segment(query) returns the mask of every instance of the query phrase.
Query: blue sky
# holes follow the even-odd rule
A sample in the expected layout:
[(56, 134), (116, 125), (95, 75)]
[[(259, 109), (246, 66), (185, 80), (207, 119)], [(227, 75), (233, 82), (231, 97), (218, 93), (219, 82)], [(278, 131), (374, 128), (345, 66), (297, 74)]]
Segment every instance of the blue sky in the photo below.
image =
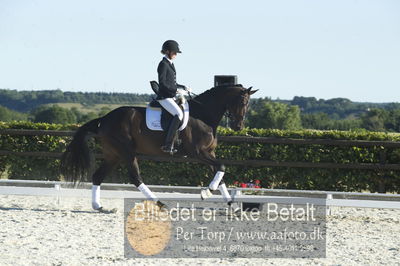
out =
[(160, 50), (162, 43), (167, 39), (175, 39), (180, 42), (183, 53), (174, 61), (178, 72), (178, 82), (190, 86), (196, 94), (212, 87), (214, 74), (235, 74), (243, 85), (261, 89), (255, 96), (290, 99), (296, 96), (312, 96), (325, 99), (337, 97), (344, 97), (356, 101), (389, 102), (400, 102), (400, 1), (396, 0), (305, 0), (193, 1), (174, 0), (164, 1), (129, 1), (71, 0), (67, 1), (33, 0), (0, 0), (0, 87), (20, 90), (59, 89), (66, 91), (89, 91), (151, 93), (148, 81), (157, 79), (156, 68), (161, 57)]

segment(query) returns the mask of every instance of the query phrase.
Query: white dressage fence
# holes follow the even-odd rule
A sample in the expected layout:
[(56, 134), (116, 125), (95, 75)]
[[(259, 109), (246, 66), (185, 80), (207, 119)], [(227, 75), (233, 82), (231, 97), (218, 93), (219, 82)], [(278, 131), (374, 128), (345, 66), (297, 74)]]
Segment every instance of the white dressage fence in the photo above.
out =
[[(381, 208), (400, 209), (400, 195), (396, 194), (364, 193), (343, 192), (329, 191), (318, 191), (296, 190), (270, 189), (240, 188), (228, 188), (235, 201), (240, 202), (263, 204), (272, 201), (277, 203), (290, 204), (296, 204), (313, 203), (316, 205), (326, 205), (328, 208), (332, 206), (370, 208)], [(58, 181), (9, 180), (0, 180), (0, 195), (52, 196), (59, 199), (63, 197), (72, 197), (91, 198), (91, 183), (81, 183), (78, 188), (71, 188), (71, 184)], [(155, 192), (160, 199), (170, 199), (186, 201), (201, 201), (200, 194), (201, 187), (177, 186), (171, 186), (149, 185), (148, 187)], [(135, 185), (127, 184), (102, 183), (101, 198), (146, 198), (136, 189)], [(206, 201), (223, 202), (222, 196), (216, 193), (213, 197)]]

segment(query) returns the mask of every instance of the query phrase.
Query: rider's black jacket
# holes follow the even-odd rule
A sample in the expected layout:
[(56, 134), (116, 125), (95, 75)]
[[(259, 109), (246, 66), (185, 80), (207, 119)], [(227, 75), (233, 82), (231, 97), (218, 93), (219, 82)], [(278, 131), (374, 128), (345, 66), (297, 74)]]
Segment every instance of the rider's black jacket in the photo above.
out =
[(184, 88), (185, 86), (176, 83), (176, 71), (174, 65), (169, 62), (167, 58), (164, 57), (159, 64), (157, 70), (158, 74), (159, 86), (159, 92), (158, 99), (170, 98), (175, 96), (177, 91), (177, 88)]

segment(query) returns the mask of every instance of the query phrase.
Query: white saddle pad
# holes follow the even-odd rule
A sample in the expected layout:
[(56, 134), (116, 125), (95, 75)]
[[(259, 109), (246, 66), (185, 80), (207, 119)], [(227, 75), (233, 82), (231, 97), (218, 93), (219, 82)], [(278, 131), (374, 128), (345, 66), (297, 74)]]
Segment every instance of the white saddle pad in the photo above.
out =
[[(147, 127), (151, 130), (163, 131), (162, 127), (161, 126), (161, 108), (151, 107), (148, 105), (146, 108), (146, 123)], [(181, 131), (186, 127), (189, 119), (189, 106), (188, 102), (185, 102), (184, 106), (183, 104), (184, 110), (184, 115), (183, 122), (179, 129)]]

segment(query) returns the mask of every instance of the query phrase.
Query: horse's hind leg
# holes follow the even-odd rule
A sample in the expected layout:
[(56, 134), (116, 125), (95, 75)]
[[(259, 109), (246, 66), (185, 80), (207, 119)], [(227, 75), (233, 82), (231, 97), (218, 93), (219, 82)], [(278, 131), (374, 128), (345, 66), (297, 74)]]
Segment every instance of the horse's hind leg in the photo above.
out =
[(96, 210), (102, 211), (103, 209), (100, 202), (100, 186), (106, 176), (111, 172), (114, 167), (116, 163), (115, 161), (107, 160), (103, 162), (102, 162), (100, 166), (95, 172), (92, 177), (92, 208)]
[(136, 157), (134, 157), (128, 165), (128, 171), (131, 182), (145, 195), (148, 200), (155, 201), (159, 207), (165, 207), (165, 205), (159, 201), (159, 200), (154, 194), (147, 186), (148, 185), (144, 184), (140, 174), (139, 166)]
[(158, 200), (157, 198), (143, 182), (142, 178), (141, 177), (138, 163), (136, 157), (133, 157), (128, 163), (127, 168), (128, 166), (128, 172), (130, 180), (149, 200)]

